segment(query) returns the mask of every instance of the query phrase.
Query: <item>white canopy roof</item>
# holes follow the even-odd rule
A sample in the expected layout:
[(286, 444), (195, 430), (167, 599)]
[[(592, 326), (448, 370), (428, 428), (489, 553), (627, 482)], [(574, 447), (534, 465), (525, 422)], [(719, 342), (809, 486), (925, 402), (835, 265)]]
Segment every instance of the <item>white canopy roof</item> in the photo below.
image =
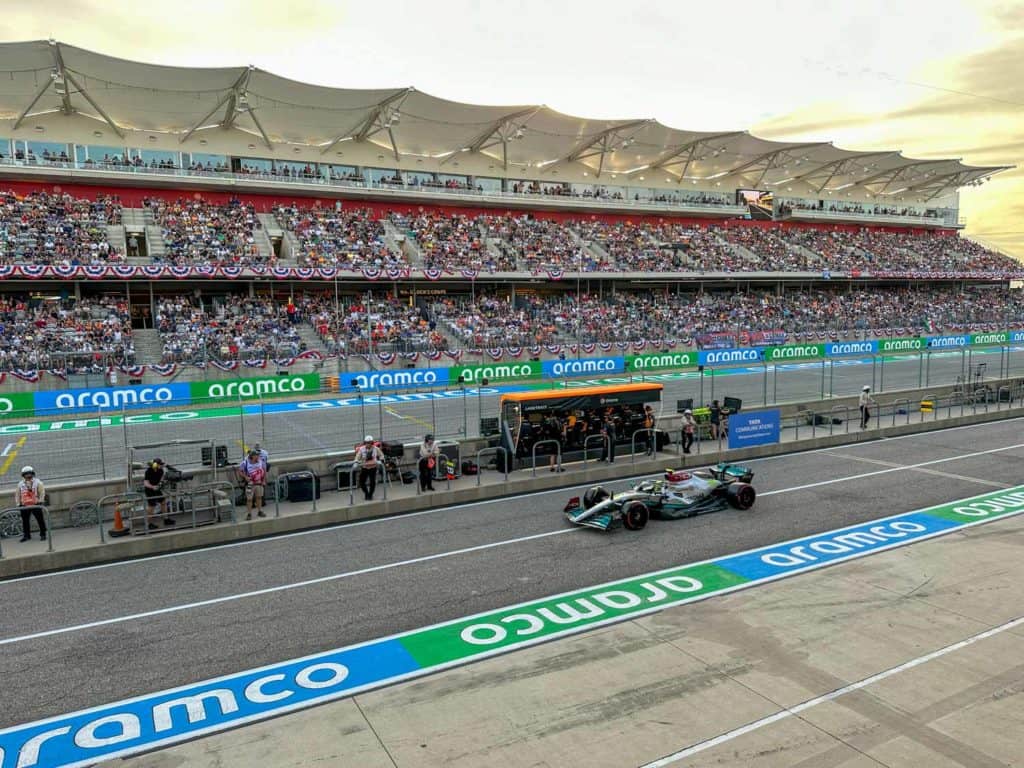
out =
[(623, 174), (635, 179), (646, 171), (659, 171), (660, 178), (733, 187), (778, 188), (797, 184), (816, 193), (852, 189), (878, 197), (906, 193), (933, 199), (1008, 167), (968, 167), (957, 159), (915, 160), (897, 152), (854, 152), (824, 142), (806, 143), (769, 141), (741, 131), (719, 133), (679, 130), (650, 119), (597, 120), (562, 114), (544, 106), (485, 106), (448, 101), (407, 87), (392, 89), (341, 89), (296, 82), (253, 67), (221, 68), (170, 67), (127, 61), (49, 40), (0, 44), (0, 119), (11, 121), (16, 132), (28, 117), (54, 113), (86, 115), (105, 122), (126, 141), (128, 132), (142, 131), (176, 135), (185, 150), (200, 131), (219, 126), (255, 133), (270, 150), (281, 144), (307, 148), (325, 155), (343, 141), (368, 142), (387, 150), (396, 160), (404, 155), (431, 158), (442, 171), (448, 160), (464, 153), (482, 153), (507, 171), (541, 178), (559, 168), (582, 170), (597, 177)]

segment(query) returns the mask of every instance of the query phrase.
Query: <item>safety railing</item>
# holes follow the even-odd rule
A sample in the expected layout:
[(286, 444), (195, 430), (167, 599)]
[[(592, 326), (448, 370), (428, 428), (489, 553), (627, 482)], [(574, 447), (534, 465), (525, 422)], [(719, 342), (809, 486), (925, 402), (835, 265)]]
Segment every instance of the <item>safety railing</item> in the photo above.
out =
[(850, 410), (848, 405), (836, 405), (831, 408), (830, 413), (829, 435), (832, 436), (834, 433), (834, 427), (837, 416), (835, 415), (842, 412), (842, 421), (847, 435), (849, 432), (849, 428)]
[[(43, 519), (47, 532), (47, 552), (54, 552), (53, 537), (53, 528), (51, 524), (49, 509), (44, 505), (25, 505), (27, 506), (11, 507), (0, 511), (0, 541), (7, 535), (16, 535), (20, 533), (24, 536), (25, 532), (23, 527), (25, 523), (21, 513), (28, 511), (30, 515), (28, 525), (30, 525), (35, 511), (42, 510)], [(0, 544), (0, 559), (3, 559), (2, 544)]]
[[(315, 474), (309, 470), (288, 471), (284, 476), (278, 474), (275, 478), (275, 517), (280, 517), (280, 498), (282, 494), (282, 485), (286, 490), (288, 482), (288, 477), (300, 478), (309, 477), (311, 485), (312, 507), (311, 511), (315, 513), (317, 510), (317, 479)], [(352, 502), (351, 491), (350, 486), (350, 506)], [(353, 470), (357, 467), (353, 464)]]
[(503, 457), (503, 462), (505, 482), (508, 483), (509, 469), (509, 462), (510, 460), (508, 450), (501, 446), (483, 448), (478, 451), (476, 456), (477, 474), (477, 486), (481, 486), (481, 478), (483, 471), (483, 464), (481, 460), (484, 455), (493, 454), (496, 456), (500, 453)]
[[(931, 411), (934, 420), (938, 418), (938, 413), (939, 403), (933, 393), (926, 393), (921, 399), (921, 403), (931, 403)], [(925, 406), (919, 406), (919, 423), (923, 422), (925, 415), (928, 411)]]
[(451, 490), (451, 481), (453, 473), (445, 471), (443, 478), (436, 475), (442, 465), (446, 466), (448, 462), (453, 460), (444, 451), (445, 447), (455, 448), (455, 454), (454, 461), (457, 470), (461, 471), (460, 465), (461, 461), (461, 445), (458, 441), (452, 440), (440, 440), (435, 443), (439, 450), (439, 461), (436, 463), (434, 471), (434, 480), (446, 480), (446, 490)]
[[(237, 522), (235, 511), (234, 496), (236, 486), (230, 482), (221, 480), (198, 485), (190, 491), (190, 499), (193, 510), (194, 526), (196, 513), (200, 511), (211, 512), (213, 517), (213, 522), (221, 522), (221, 509), (226, 509), (229, 516), (229, 522)], [(275, 500), (278, 495), (275, 487)], [(263, 492), (266, 493), (266, 485)]]
[(594, 441), (601, 441), (603, 452), (607, 453), (608, 447), (608, 436), (605, 434), (596, 434), (585, 437), (583, 444), (583, 465), (586, 466), (589, 454), (589, 444)]
[[(125, 535), (131, 531), (124, 526), (126, 519), (130, 523), (133, 516), (133, 508), (145, 507), (145, 497), (141, 493), (129, 491), (115, 494), (111, 494), (101, 497), (97, 503), (98, 511), (98, 525), (101, 544), (106, 542), (106, 534), (104, 526), (107, 518), (105, 511), (109, 506), (113, 506), (109, 519), (113, 521), (115, 525), (110, 534), (113, 538)], [(126, 506), (128, 514), (124, 516), (120, 515), (122, 506)]]
[(660, 433), (668, 434), (663, 430), (655, 427), (653, 428), (642, 428), (635, 431), (631, 437), (631, 464), (635, 465), (637, 449), (637, 436), (643, 434), (648, 436), (645, 442), (647, 449), (647, 455), (657, 455), (657, 434)]
[(562, 466), (561, 457), (561, 445), (559, 441), (555, 439), (546, 439), (535, 442), (531, 449), (532, 461), (532, 476), (536, 478), (536, 468), (537, 448), (542, 445), (547, 444), (551, 444), (555, 445), (557, 459), (556, 464), (558, 471), (561, 471)]
[(896, 419), (899, 412), (899, 406), (902, 405), (905, 407), (906, 423), (909, 423), (910, 417), (910, 400), (906, 398), (896, 398), (889, 404), (892, 409), (892, 426), (896, 426)]
[[(1006, 385), (998, 387), (996, 398), (996, 406), (997, 411), (1002, 410), (1002, 404), (1005, 400), (1008, 408), (1012, 407), (1013, 400), (1012, 391), (1013, 393), (1012, 387)], [(1004, 396), (1004, 391), (1005, 393), (1005, 399)]]
[(990, 392), (987, 388), (979, 388), (974, 390), (971, 397), (972, 403), (972, 411), (976, 413), (979, 400), (984, 405), (984, 412), (988, 412), (988, 404)]
[[(355, 474), (359, 468), (357, 463), (353, 462), (349, 469), (349, 505), (354, 506), (354, 493), (356, 486)], [(340, 478), (341, 467), (337, 467), (337, 473)]]

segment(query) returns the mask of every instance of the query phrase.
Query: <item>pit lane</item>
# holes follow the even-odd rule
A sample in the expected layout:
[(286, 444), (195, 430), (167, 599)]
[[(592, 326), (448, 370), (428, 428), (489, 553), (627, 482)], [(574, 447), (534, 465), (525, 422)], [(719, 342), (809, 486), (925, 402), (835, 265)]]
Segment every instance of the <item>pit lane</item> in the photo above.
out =
[(567, 528), (558, 511), (571, 490), (510, 498), (196, 552), (0, 583), (0, 677), (4, 686), (0, 728), (362, 641), (535, 598), (871, 520), (1012, 484), (1024, 455), (1019, 420), (1006, 421), (751, 462), (760, 498), (753, 512), (728, 511), (677, 522), (654, 522), (639, 534), (619, 530), (610, 534)]

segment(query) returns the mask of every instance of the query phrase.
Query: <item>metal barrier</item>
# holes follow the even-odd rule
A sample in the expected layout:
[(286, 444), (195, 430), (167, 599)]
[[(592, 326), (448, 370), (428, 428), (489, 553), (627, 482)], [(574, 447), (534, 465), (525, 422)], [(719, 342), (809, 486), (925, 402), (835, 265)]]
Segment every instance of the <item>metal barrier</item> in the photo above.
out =
[[(439, 451), (438, 458), (446, 462), (451, 460), (443, 450), (444, 446), (453, 447), (456, 449), (455, 463), (457, 468), (461, 473), (461, 468), (459, 465), (461, 462), (461, 445), (458, 441), (452, 440), (442, 440), (434, 442)], [(435, 466), (435, 474), (433, 479), (437, 480), (444, 479), (446, 482), (446, 490), (451, 490), (451, 477), (452, 473), (445, 472), (445, 476), (442, 478), (437, 476), (436, 471), (441, 465), (439, 461)]]
[(976, 414), (978, 400), (980, 395), (981, 401), (984, 405), (984, 412), (988, 412), (988, 404), (990, 391), (986, 388), (977, 388), (972, 395), (972, 409)]
[(901, 403), (906, 406), (906, 423), (909, 424), (910, 404), (910, 400), (906, 398), (899, 398), (892, 401), (890, 404), (892, 408), (892, 426), (896, 426), (896, 417), (898, 413), (898, 407)]
[(836, 405), (831, 408), (830, 415), (830, 424), (829, 435), (832, 436), (834, 432), (835, 414), (839, 412), (843, 412), (843, 417), (842, 421), (845, 427), (845, 433), (849, 434), (849, 406), (845, 405)]
[(493, 453), (497, 456), (500, 451), (504, 458), (504, 470), (505, 482), (508, 483), (509, 456), (508, 451), (501, 446), (480, 449), (476, 455), (477, 473), (477, 486), (481, 486), (481, 477), (483, 469), (483, 465), (481, 459), (483, 455)]
[(997, 411), (1001, 410), (1001, 405), (1004, 400), (1003, 396), (1003, 392), (1006, 391), (1006, 400), (1008, 408), (1012, 407), (1013, 400), (1012, 395), (1012, 387), (1005, 385), (998, 387), (996, 398)]
[(637, 442), (637, 435), (647, 433), (649, 437), (646, 443), (648, 451), (647, 455), (657, 455), (657, 433), (668, 433), (656, 427), (652, 428), (642, 428), (635, 431), (631, 437), (631, 464), (635, 465), (635, 461)]
[(598, 440), (603, 442), (603, 448), (607, 453), (608, 443), (608, 436), (602, 433), (602, 434), (591, 435), (585, 438), (583, 444), (583, 463), (585, 467), (588, 460), (588, 453), (589, 449), (588, 446), (591, 441)]
[(126, 520), (129, 524), (133, 517), (131, 507), (140, 505), (145, 509), (145, 498), (143, 494), (136, 492), (129, 491), (115, 494), (111, 494), (101, 497), (97, 503), (98, 513), (98, 525), (101, 544), (106, 542), (104, 526), (106, 516), (103, 513), (106, 506), (110, 504), (114, 504), (114, 511), (111, 517), (114, 519), (120, 505), (125, 504), (129, 505), (129, 513)]
[[(309, 477), (311, 481), (312, 493), (312, 512), (317, 512), (317, 479), (315, 474), (309, 470), (300, 470), (296, 471), (291, 471), (286, 473), (284, 485), (287, 485), (287, 476)], [(279, 518), (279, 498), (281, 495), (281, 482), (282, 477), (278, 475), (275, 480), (275, 516)], [(351, 504), (351, 488), (350, 490), (350, 506)]]
[[(230, 522), (236, 522), (234, 496), (236, 486), (230, 482), (222, 480), (198, 485), (190, 491), (190, 501), (193, 508), (193, 516), (194, 520), (196, 511), (210, 511), (215, 513), (216, 522), (222, 522), (220, 514), (222, 508), (226, 507), (230, 516)], [(197, 501), (206, 496), (206, 504), (197, 508)], [(230, 503), (224, 504), (219, 503), (223, 499)], [(275, 488), (275, 499), (278, 494)]]
[(556, 465), (559, 471), (561, 470), (561, 445), (559, 441), (555, 439), (545, 439), (537, 442), (532, 446), (531, 455), (532, 453), (532, 476), (536, 478), (536, 464), (537, 450), (538, 446), (550, 443), (555, 445), (557, 450), (557, 460)]
[[(932, 407), (933, 419), (938, 419), (938, 409), (939, 405), (934, 394), (928, 393), (921, 398), (922, 402), (932, 402)], [(923, 422), (925, 413), (925, 409), (919, 409), (920, 418), (919, 419), (919, 423)]]
[[(42, 510), (44, 521), (47, 531), (47, 552), (54, 552), (53, 539), (53, 531), (48, 507), (44, 505), (25, 505), (27, 506), (11, 507), (0, 511), (0, 520), (7, 520), (2, 525), (0, 532), (6, 535), (16, 535), (19, 531), (24, 537), (25, 531), (21, 522), (21, 514), (23, 510)], [(0, 560), (3, 556), (0, 549)], [(17, 513), (16, 518), (12, 513)], [(18, 524), (16, 529), (14, 524)], [(4, 538), (0, 534), (0, 539)]]

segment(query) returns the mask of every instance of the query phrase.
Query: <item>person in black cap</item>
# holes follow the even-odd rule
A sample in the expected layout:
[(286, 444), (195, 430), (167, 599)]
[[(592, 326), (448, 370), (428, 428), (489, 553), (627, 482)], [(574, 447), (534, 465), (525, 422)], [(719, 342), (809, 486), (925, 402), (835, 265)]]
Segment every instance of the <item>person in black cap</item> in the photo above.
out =
[(149, 530), (157, 530), (158, 526), (153, 521), (157, 508), (163, 514), (165, 526), (171, 526), (176, 523), (169, 515), (169, 510), (166, 498), (163, 493), (163, 483), (165, 479), (165, 462), (160, 458), (154, 458), (145, 470), (143, 482), (143, 490), (147, 505), (147, 525)]
[(418, 455), (419, 485), (421, 491), (431, 491), (435, 490), (432, 484), (437, 460), (440, 454), (440, 450), (436, 443), (432, 434), (427, 434), (419, 448)]

